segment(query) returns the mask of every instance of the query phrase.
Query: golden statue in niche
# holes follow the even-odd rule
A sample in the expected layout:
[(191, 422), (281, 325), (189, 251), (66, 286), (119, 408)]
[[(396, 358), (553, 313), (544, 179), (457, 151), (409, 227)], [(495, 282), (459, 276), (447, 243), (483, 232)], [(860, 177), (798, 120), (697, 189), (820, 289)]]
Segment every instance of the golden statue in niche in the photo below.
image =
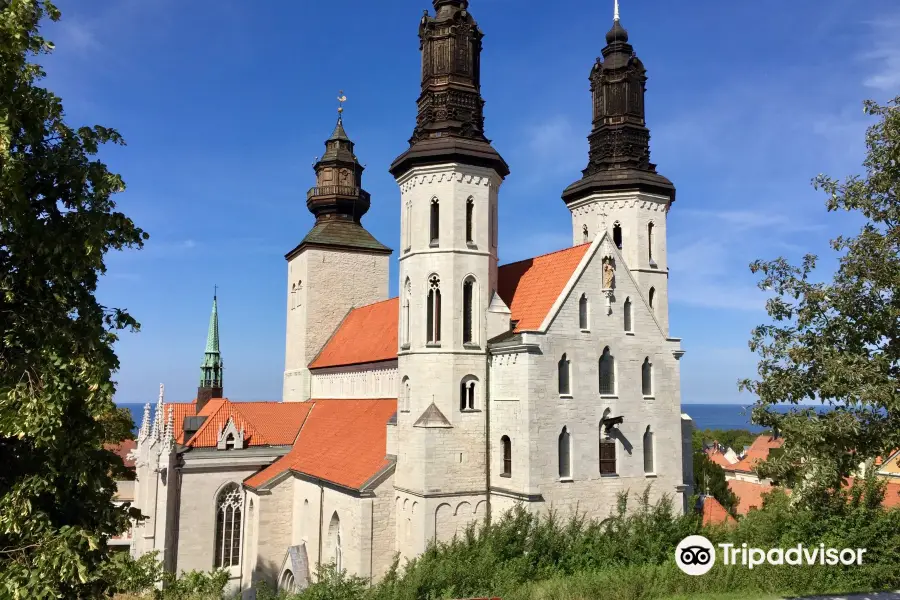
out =
[(615, 268), (613, 260), (609, 257), (603, 258), (603, 289), (613, 289), (615, 284)]

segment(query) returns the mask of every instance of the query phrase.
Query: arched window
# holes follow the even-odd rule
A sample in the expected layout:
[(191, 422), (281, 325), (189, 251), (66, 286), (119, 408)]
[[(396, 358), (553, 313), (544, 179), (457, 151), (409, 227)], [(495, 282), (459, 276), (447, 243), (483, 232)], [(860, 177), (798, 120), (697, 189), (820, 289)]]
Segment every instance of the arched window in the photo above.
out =
[(653, 263), (654, 259), (653, 250), (654, 244), (654, 236), (653, 238), (654, 230), (654, 225), (652, 222), (647, 225), (648, 256), (648, 260)]
[(404, 376), (401, 383), (400, 392), (399, 410), (403, 412), (409, 412), (410, 408), (410, 385), (408, 376)]
[(652, 364), (647, 356), (643, 362), (641, 369), (642, 393), (644, 397), (653, 396), (652, 373)]
[(292, 284), (291, 290), (290, 301), (290, 310), (294, 310), (296, 306), (296, 284)]
[(405, 208), (405, 229), (404, 233), (405, 237), (405, 243), (404, 247), (405, 251), (409, 251), (411, 246), (411, 232), (412, 228), (411, 213), (411, 207), (412, 205), (411, 201), (407, 200)]
[(440, 215), (438, 199), (436, 197), (432, 199), (430, 207), (430, 226), (431, 244), (436, 246), (439, 242), (439, 219)]
[(653, 440), (653, 434), (649, 425), (643, 436), (644, 468), (645, 474), (651, 474), (655, 473)]
[(617, 248), (621, 250), (623, 246), (622, 228), (620, 222), (616, 221), (613, 226), (613, 241)]
[(432, 275), (429, 280), (429, 288), (427, 300), (427, 343), (439, 343), (441, 339), (441, 302), (440, 281), (437, 275)]
[(411, 293), (411, 282), (407, 277), (404, 287), (402, 311), (402, 334), (401, 343), (403, 347), (409, 347), (410, 341), (410, 315)]
[(601, 434), (599, 448), (599, 458), (600, 456), (599, 469), (601, 475), (611, 475), (616, 474), (616, 442), (607, 435), (603, 430), (603, 426), (601, 423)]
[(615, 364), (614, 357), (611, 355), (609, 347), (605, 347), (599, 361), (599, 393), (602, 395), (615, 395)]
[(566, 395), (570, 394), (570, 363), (565, 353), (563, 354), (558, 364), (558, 389), (560, 395)]
[(588, 227), (585, 223), (583, 226), (582, 232), (583, 236), (583, 243), (587, 243), (589, 240), (589, 232)]
[(466, 215), (465, 219), (466, 237), (466, 243), (474, 243), (473, 232), (474, 206), (474, 199), (470, 196), (466, 203)]
[(293, 593), (295, 590), (295, 579), (292, 571), (288, 569), (283, 573), (279, 583), (279, 591), (285, 591), (283, 592)]
[(571, 478), (571, 438), (569, 432), (567, 431), (567, 427), (563, 427), (558, 440), (559, 478)]
[(581, 330), (585, 330), (589, 329), (588, 310), (589, 309), (588, 300), (586, 294), (582, 294), (582, 295), (579, 301), (579, 326)]
[(476, 342), (474, 334), (474, 320), (475, 280), (470, 277), (463, 282), (463, 344), (471, 344)]
[(623, 310), (624, 330), (627, 332), (632, 332), (632, 304), (630, 298), (626, 298), (624, 303)]
[(475, 410), (476, 406), (476, 388), (477, 380), (474, 376), (468, 375), (460, 382), (460, 410), (464, 411), (469, 410)]
[(339, 572), (343, 570), (342, 555), (342, 545), (340, 521), (336, 512), (334, 512), (329, 523), (328, 534), (329, 544), (331, 548), (331, 554), (336, 570)]
[(505, 435), (501, 437), (501, 441), (503, 456), (503, 470), (500, 476), (505, 476), (507, 477), (511, 476), (512, 459), (511, 454), (511, 439)]
[(240, 561), (242, 522), (243, 494), (239, 484), (231, 483), (221, 489), (216, 499), (216, 527), (214, 557), (214, 568), (221, 568), (239, 565)]
[(653, 287), (652, 286), (649, 290), (648, 298), (648, 302), (651, 309), (655, 308), (654, 303), (655, 305), (655, 288)]

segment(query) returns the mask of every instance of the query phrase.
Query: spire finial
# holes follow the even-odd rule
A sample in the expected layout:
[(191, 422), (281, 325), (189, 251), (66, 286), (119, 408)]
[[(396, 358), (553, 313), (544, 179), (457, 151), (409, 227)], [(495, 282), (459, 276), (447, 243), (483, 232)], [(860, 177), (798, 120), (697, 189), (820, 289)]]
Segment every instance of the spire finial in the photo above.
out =
[(614, 0), (614, 22), (619, 22), (620, 18), (619, 9), (619, 4), (618, 0)]
[(343, 90), (339, 90), (339, 95), (337, 98), (339, 105), (338, 109), (339, 119), (342, 117), (343, 107), (343, 103), (347, 101), (347, 97), (344, 95)]

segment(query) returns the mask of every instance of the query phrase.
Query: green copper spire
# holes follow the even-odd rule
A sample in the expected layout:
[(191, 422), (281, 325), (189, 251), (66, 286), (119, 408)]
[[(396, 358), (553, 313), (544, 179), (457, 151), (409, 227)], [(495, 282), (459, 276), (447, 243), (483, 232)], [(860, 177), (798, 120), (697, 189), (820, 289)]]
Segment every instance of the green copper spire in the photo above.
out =
[(214, 395), (211, 397), (220, 397), (223, 384), (223, 379), (222, 374), (223, 366), (223, 362), (220, 355), (217, 298), (214, 293), (213, 305), (209, 325), (204, 359), (201, 368), (201, 373), (200, 388), (214, 390), (218, 392), (219, 396)]

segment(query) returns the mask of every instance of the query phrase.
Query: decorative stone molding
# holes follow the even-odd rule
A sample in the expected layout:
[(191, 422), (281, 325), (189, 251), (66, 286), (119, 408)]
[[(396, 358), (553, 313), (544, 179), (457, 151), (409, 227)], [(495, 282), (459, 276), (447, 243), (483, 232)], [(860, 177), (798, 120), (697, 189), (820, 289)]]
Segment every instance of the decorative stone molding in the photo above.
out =
[(244, 449), (245, 433), (243, 426), (238, 430), (233, 418), (231, 416), (228, 421), (218, 434), (217, 445), (217, 449), (222, 450), (229, 449), (229, 440), (233, 444), (230, 448), (237, 449)]

